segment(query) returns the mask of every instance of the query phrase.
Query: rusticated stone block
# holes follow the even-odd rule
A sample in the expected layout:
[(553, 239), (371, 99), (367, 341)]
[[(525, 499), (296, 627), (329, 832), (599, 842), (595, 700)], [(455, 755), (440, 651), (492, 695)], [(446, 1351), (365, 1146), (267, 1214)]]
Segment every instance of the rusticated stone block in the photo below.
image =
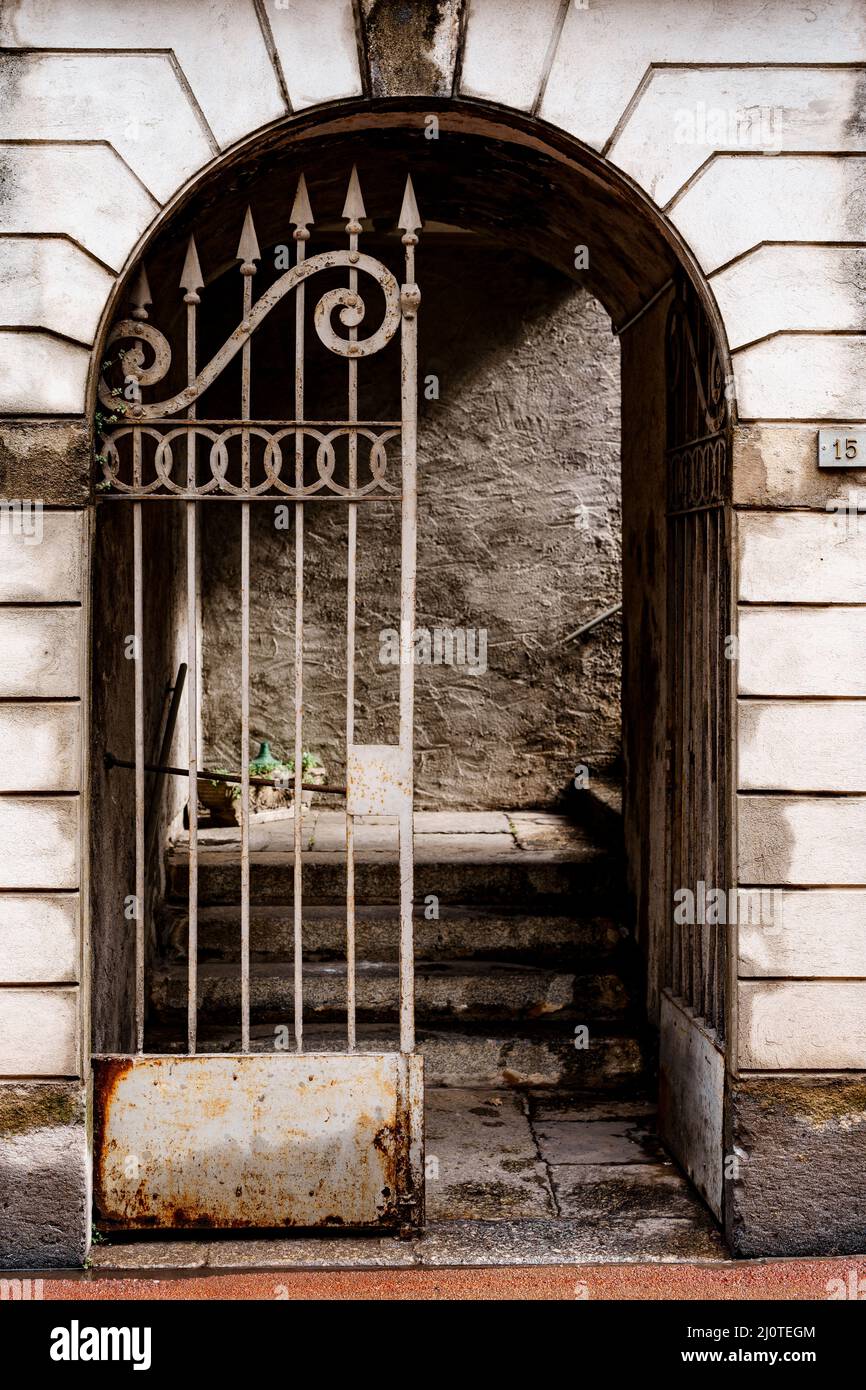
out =
[(88, 1150), (86, 1089), (83, 1082), (54, 1082), (36, 1083), (0, 1082), (0, 1269), (40, 1269), (82, 1265), (88, 1249), (90, 1224), (90, 1176)]
[(740, 507), (814, 508), (824, 510), (829, 502), (845, 499), (849, 492), (861, 492), (866, 484), (866, 469), (820, 470), (817, 465), (817, 446), (818, 426), (759, 424), (738, 426), (733, 435), (733, 502)]
[(82, 418), (42, 420), (3, 420), (0, 424), (0, 494), (7, 498), (40, 500), (47, 504), (84, 505), (91, 499), (92, 479), (95, 467), (90, 427)]
[(736, 1176), (726, 1180), (726, 1236), (735, 1255), (750, 1257), (856, 1254), (866, 1248), (866, 1075), (827, 1076), (807, 1075), (782, 1077), (752, 1076), (730, 1084), (726, 1152), (739, 1158)]

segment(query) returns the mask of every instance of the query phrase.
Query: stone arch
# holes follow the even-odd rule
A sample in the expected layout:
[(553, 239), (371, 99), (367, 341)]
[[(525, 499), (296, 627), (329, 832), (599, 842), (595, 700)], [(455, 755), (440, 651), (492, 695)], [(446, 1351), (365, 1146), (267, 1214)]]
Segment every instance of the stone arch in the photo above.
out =
[[(477, 139), (479, 150), (501, 150), (500, 163), (494, 154), (489, 169), (472, 171), (444, 206), (479, 220), (507, 243), (519, 236), (529, 240), (535, 253), (586, 286), (608, 311), (617, 334), (641, 316), (678, 271), (687, 275), (711, 324), (727, 381), (733, 381), (733, 368), (723, 312), (694, 252), (673, 221), (627, 172), (574, 136), (531, 115), (479, 100), (396, 98), (372, 106), (366, 101), (341, 101), (337, 107), (313, 109), (254, 132), (199, 167), (172, 196), (131, 246), (103, 302), (87, 383), (87, 410), (95, 404), (94, 364), (99, 358), (98, 346), (116, 314), (133, 270), (171, 226), (174, 235), (195, 221), (195, 209), (222, 197), (228, 218), (244, 203), (243, 173), (264, 165), (269, 171), (302, 167), (306, 153), (320, 141), (329, 152), (343, 146), (347, 156), (364, 166), (364, 133), (384, 140), (415, 141), (416, 159), (403, 158), (423, 181), (431, 150), (461, 144)], [(590, 238), (588, 266), (577, 275), (574, 262), (578, 233)], [(521, 166), (522, 209), (509, 188), (503, 197), (496, 193)], [(436, 120), (437, 139), (428, 140), (430, 117)], [(276, 207), (286, 196), (274, 189)], [(534, 207), (536, 192), (543, 194), (540, 207)], [(441, 166), (436, 175), (444, 183)]]
[[(666, 786), (665, 745), (679, 749), (688, 704), (705, 698), (696, 686), (686, 691), (677, 716), (670, 709), (668, 629), (682, 623), (686, 605), (709, 606), (706, 589), (672, 591), (665, 549), (674, 532), (666, 521), (672, 493), (666, 475), (670, 447), (683, 451), (703, 434), (718, 431), (722, 468), (713, 502), (724, 515), (730, 500), (731, 365), (722, 319), (710, 287), (681, 236), (633, 181), (574, 139), (536, 120), (476, 102), (391, 100), (372, 110), (358, 102), (284, 122), (247, 139), (202, 171), (178, 194), (130, 258), (103, 313), (101, 342), (143, 259), (152, 284), (177, 286), (178, 248), (194, 233), (206, 285), (232, 262), (224, 229), (241, 227), (247, 202), (253, 198), (258, 241), (265, 247), (292, 240), (288, 214), (297, 175), (310, 169), (344, 171), (358, 163), (369, 209), (397, 208), (406, 173), (412, 173), (425, 222), (484, 231), (506, 246), (528, 249), (585, 287), (607, 310), (623, 346), (624, 429), (623, 468), (629, 494), (626, 571), (629, 617), (626, 640), (627, 761), (631, 786), (626, 829), (638, 928), (648, 958), (650, 1015), (670, 1035), (683, 1027), (691, 1037), (692, 1018), (672, 1019), (664, 1001), (672, 982), (668, 958), (678, 951), (691, 962), (678, 976), (691, 1010), (705, 996), (708, 946), (673, 947), (668, 938), (670, 793)], [(722, 1214), (725, 958), (723, 952), (709, 969), (713, 977), (713, 1041), (704, 1042), (713, 1072), (712, 1126), (697, 1137), (690, 1127), (690, 1057), (668, 1048), (666, 1079), (669, 1140), (718, 1215)], [(684, 367), (692, 395), (709, 395), (712, 377), (718, 417), (702, 431), (699, 410), (682, 429), (670, 431), (665, 354), (673, 306), (692, 319), (691, 358)], [(701, 634), (714, 676), (726, 688), (730, 668), (721, 660), (720, 635), (726, 631), (731, 526), (723, 524), (714, 558), (720, 594)], [(727, 694), (715, 698), (713, 722), (705, 737), (727, 748), (731, 702)], [(713, 878), (730, 882), (731, 842), (725, 837), (714, 850)], [(326, 215), (336, 216), (344, 189), (329, 186), (325, 175)], [(711, 794), (728, 797), (727, 761), (724, 773)], [(678, 860), (701, 874), (700, 853)], [(90, 389), (93, 394), (102, 350), (93, 355)], [(704, 504), (685, 488), (682, 509)], [(726, 816), (714, 819), (719, 837), (730, 834)], [(700, 811), (706, 813), (710, 799), (702, 790)], [(682, 767), (692, 749), (677, 752)], [(709, 564), (700, 573), (709, 588)], [(691, 627), (680, 651), (695, 637)]]

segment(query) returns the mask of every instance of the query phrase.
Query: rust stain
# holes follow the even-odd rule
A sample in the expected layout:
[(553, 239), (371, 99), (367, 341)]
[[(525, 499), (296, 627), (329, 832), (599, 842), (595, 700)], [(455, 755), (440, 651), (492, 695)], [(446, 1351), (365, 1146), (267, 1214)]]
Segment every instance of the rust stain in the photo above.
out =
[[(103, 1230), (363, 1228), (370, 1225), (405, 1228), (422, 1204), (410, 1158), (413, 1106), (399, 1079), (402, 1064), (394, 1055), (360, 1059), (346, 1071), (344, 1057), (316, 1058), (321, 1071), (307, 1071), (311, 1059), (303, 1059), (300, 1077), (291, 1057), (275, 1064), (273, 1058), (245, 1059), (243, 1066), (210, 1056), (97, 1059), (94, 1065), (96, 1102), (95, 1219)], [(344, 1153), (345, 1134), (352, 1134), (352, 1153)]]

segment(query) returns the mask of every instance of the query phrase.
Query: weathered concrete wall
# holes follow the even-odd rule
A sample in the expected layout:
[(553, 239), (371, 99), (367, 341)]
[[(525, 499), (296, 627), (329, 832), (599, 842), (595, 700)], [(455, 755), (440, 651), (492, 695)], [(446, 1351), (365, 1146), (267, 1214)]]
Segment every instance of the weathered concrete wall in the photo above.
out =
[(90, 1167), (87, 1126), (87, 1086), (83, 1081), (59, 1081), (2, 1083), (0, 1091), (0, 1269), (76, 1266), (84, 1260), (89, 1242), (90, 1218)]
[(738, 1160), (726, 1185), (726, 1234), (734, 1253), (748, 1258), (775, 1255), (856, 1254), (866, 1246), (866, 1209), (863, 1202), (863, 1175), (866, 1170), (866, 1084), (861, 1076), (787, 1076), (748, 1077), (731, 1086), (726, 1151)]
[[(528, 257), (465, 244), (428, 239), (419, 268), (422, 290), (420, 325), (419, 519), (417, 626), (486, 631), (487, 670), (419, 664), (416, 671), (416, 762), (420, 807), (514, 807), (551, 806), (566, 792), (578, 761), (598, 770), (609, 766), (620, 752), (620, 619), (615, 617), (580, 642), (563, 643), (563, 637), (620, 598), (619, 348), (599, 303), (557, 273)], [(346, 520), (344, 507), (311, 504), (305, 508), (305, 740), (338, 779), (344, 767)], [(272, 506), (253, 507), (252, 580), (252, 732), (286, 751), (293, 743), (294, 532), (275, 529)], [(212, 765), (239, 765), (239, 519), (235, 508), (203, 505), (204, 728)], [(361, 742), (397, 739), (397, 667), (380, 662), (380, 633), (399, 622), (399, 528), (395, 507), (379, 503), (359, 508), (359, 548), (356, 736)], [(362, 411), (376, 419), (395, 387), (396, 361), (361, 372)], [(323, 370), (344, 389), (345, 369), (335, 358), (324, 358)], [(424, 399), (424, 382), (435, 375), (439, 399)], [(340, 396), (316, 407), (344, 413)]]

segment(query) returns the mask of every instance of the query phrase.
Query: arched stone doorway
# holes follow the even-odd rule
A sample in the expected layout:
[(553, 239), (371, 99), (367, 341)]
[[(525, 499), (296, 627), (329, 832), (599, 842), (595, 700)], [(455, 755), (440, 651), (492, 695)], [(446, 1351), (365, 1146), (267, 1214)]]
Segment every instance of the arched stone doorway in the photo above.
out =
[[(627, 181), (572, 143), (503, 113), (442, 107), (432, 139), (428, 101), (423, 114), (395, 108), (374, 121), (349, 115), (270, 136), (223, 162), (191, 191), (144, 250), (155, 324), (176, 323), (182, 302), (177, 290), (178, 249), (194, 234), (210, 300), (221, 306), (210, 332), (214, 351), (237, 317), (226, 294), (236, 234), (248, 204), (254, 208), (256, 236), (280, 273), (279, 250), (291, 242), (288, 212), (297, 175), (306, 170), (315, 206), (336, 215), (346, 170), (357, 162), (373, 222), (365, 237), (382, 243), (390, 219), (375, 220), (380, 208), (397, 208), (407, 171), (415, 180), (424, 220), (438, 229), (442, 256), (460, 256), (459, 236), (479, 237), (512, 255), (530, 252), (598, 300), (608, 312), (622, 351), (622, 407), (625, 831), (629, 918), (647, 966), (647, 1017), (662, 1033), (663, 1131), (666, 1141), (721, 1220), (727, 963), (725, 933), (703, 923), (675, 929), (669, 907), (676, 889), (727, 891), (731, 884), (728, 835), (729, 666), (724, 657), (729, 624), (730, 475), (727, 355), (711, 300), (684, 247)], [(117, 987), (129, 962), (118, 958), (104, 911), (116, 888), (94, 864), (97, 1052), (123, 1052), (130, 994)], [(257, 358), (277, 381), (253, 380), (257, 399), (273, 402), (280, 396), (277, 338)], [(113, 725), (105, 682), (95, 690), (106, 739), (123, 738), (124, 715)], [(179, 560), (182, 537), (162, 518), (152, 540)], [(200, 553), (214, 562), (228, 542), (223, 515)], [(104, 827), (112, 797), (97, 772), (94, 801)], [(494, 276), (487, 286), (481, 242), (479, 309), (499, 292)], [(166, 631), (161, 678), (169, 684), (177, 642)], [(102, 575), (119, 550), (109, 539), (104, 549)], [(254, 418), (282, 416), (273, 404), (253, 409)], [(138, 257), (114, 303), (122, 300), (139, 268)], [(176, 800), (162, 812), (163, 831), (180, 807)], [(202, 728), (214, 749), (220, 739)], [(170, 582), (161, 597), (170, 606)]]

